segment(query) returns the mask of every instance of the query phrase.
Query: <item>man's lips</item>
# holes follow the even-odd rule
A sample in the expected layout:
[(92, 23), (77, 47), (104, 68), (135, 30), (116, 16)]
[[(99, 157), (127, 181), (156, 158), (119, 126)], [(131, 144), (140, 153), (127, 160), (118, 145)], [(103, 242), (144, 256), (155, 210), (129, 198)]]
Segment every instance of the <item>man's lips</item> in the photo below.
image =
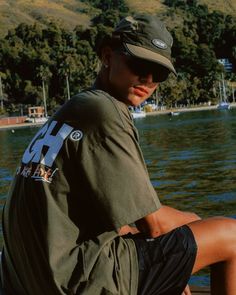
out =
[(136, 86), (134, 87), (133, 88), (133, 93), (136, 95), (143, 97), (149, 94), (149, 93), (145, 88), (137, 86)]

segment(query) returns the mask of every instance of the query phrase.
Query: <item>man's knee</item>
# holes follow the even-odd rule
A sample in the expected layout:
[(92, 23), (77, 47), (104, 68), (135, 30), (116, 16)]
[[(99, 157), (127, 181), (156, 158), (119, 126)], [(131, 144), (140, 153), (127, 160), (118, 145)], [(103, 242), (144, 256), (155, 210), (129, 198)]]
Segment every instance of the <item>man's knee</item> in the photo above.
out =
[(236, 260), (236, 219), (230, 219), (228, 222), (227, 227), (228, 225), (228, 235), (230, 235), (230, 238), (229, 236), (231, 243), (230, 248), (232, 249), (230, 249), (232, 252), (232, 256), (233, 254)]
[(228, 251), (229, 257), (233, 257), (232, 256), (236, 257), (236, 219), (224, 217), (215, 217), (217, 218), (213, 218), (217, 221), (217, 230), (219, 237), (219, 243), (221, 244), (221, 248), (224, 249), (226, 250), (224, 251)]

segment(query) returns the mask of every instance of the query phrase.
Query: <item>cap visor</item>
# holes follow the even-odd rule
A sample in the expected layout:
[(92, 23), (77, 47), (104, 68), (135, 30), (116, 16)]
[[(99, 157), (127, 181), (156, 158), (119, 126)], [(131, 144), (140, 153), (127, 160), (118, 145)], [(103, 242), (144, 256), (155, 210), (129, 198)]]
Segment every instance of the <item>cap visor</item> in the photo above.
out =
[(174, 67), (170, 61), (170, 60), (163, 56), (157, 53), (152, 51), (145, 48), (140, 47), (130, 44), (125, 43), (124, 45), (130, 54), (138, 58), (150, 61), (156, 63), (165, 67), (175, 74), (176, 76), (177, 74), (175, 70)]

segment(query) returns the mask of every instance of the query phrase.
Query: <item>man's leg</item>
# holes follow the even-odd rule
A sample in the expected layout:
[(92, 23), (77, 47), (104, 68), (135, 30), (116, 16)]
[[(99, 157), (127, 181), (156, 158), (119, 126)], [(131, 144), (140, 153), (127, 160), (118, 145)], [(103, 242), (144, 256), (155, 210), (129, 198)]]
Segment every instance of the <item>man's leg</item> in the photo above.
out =
[(236, 220), (228, 218), (216, 217), (198, 221), (188, 224), (194, 235), (198, 248), (197, 255), (193, 270), (193, 274), (206, 266), (211, 265), (212, 272), (211, 277), (211, 281), (212, 295), (236, 295)]

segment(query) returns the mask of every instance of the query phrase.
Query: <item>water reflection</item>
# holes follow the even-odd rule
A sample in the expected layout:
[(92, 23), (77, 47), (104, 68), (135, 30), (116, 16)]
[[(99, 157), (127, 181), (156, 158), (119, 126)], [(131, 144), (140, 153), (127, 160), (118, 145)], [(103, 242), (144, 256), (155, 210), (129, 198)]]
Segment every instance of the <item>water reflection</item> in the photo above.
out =
[(204, 217), (214, 215), (220, 215), (235, 216), (236, 210), (236, 148), (236, 123), (234, 119), (236, 114), (236, 110), (232, 110), (227, 112), (211, 111), (184, 113), (177, 117), (159, 116), (150, 116), (141, 120), (136, 120), (136, 125), (140, 133), (140, 140), (152, 182), (161, 200), (165, 203), (181, 209), (192, 210)]
[(0, 140), (1, 144), (0, 153), (0, 199), (1, 205), (4, 200), (15, 170), (16, 169), (24, 150), (29, 142), (30, 139), (36, 131), (38, 129), (30, 127), (25, 128), (20, 128), (14, 129), (14, 133), (11, 129), (0, 130)]

